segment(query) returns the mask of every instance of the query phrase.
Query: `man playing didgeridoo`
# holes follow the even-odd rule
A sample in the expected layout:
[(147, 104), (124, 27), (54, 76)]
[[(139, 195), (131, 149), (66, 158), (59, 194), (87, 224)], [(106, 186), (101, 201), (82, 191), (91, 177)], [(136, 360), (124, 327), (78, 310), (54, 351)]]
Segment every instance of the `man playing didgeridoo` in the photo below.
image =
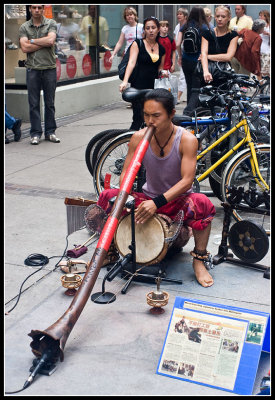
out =
[[(195, 177), (198, 142), (195, 136), (184, 128), (176, 126), (171, 122), (175, 113), (173, 96), (167, 89), (154, 89), (147, 93), (144, 99), (144, 118), (146, 125), (155, 127), (155, 131), (143, 160), (146, 171), (146, 182), (143, 187), (143, 193), (134, 192), (130, 194), (135, 198), (136, 209), (135, 214), (135, 220), (137, 224), (142, 224), (156, 213), (168, 215), (173, 221), (180, 209), (184, 211), (184, 224), (192, 228), (196, 248), (191, 253), (193, 257), (193, 267), (197, 281), (204, 287), (212, 286), (214, 282), (212, 277), (206, 268), (205, 260), (208, 259), (207, 245), (211, 228), (211, 222), (215, 214), (215, 209), (212, 203), (204, 194), (192, 192), (192, 185)], [(121, 183), (134, 153), (147, 128), (135, 132), (130, 140), (128, 152), (120, 179)], [(118, 194), (119, 189), (106, 189), (100, 195), (97, 204), (108, 213), (111, 211), (110, 199)]]

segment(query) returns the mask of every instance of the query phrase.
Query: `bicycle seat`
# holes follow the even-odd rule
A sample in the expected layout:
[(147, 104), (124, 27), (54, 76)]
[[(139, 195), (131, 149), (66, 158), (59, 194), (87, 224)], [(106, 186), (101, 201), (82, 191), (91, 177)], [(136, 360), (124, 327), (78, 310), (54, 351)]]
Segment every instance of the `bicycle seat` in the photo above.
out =
[(128, 87), (122, 94), (123, 101), (130, 102), (137, 100), (143, 99), (146, 93), (153, 89), (137, 89), (132, 87)]
[(181, 123), (186, 122), (192, 122), (192, 118), (191, 116), (179, 115), (175, 115), (172, 120), (173, 124), (178, 125), (176, 126), (181, 126)]

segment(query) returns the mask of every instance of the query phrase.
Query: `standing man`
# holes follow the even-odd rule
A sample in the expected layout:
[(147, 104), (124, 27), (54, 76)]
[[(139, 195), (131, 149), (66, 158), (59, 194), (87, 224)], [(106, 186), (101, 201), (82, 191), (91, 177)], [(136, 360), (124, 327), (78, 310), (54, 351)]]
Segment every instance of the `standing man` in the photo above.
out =
[(61, 141), (55, 135), (56, 126), (55, 115), (55, 107), (54, 103), (57, 79), (56, 74), (56, 67), (55, 44), (57, 27), (56, 21), (43, 17), (44, 5), (30, 5), (29, 9), (31, 16), (30, 20), (21, 25), (19, 29), (20, 46), (23, 52), (27, 54), (26, 69), (27, 67), (27, 83), (29, 107), (31, 127), (30, 133), (32, 145), (38, 145), (42, 134), (42, 130), (40, 110), (40, 91), (42, 88), (44, 97), (45, 109), (44, 119), (45, 127), (45, 139), (57, 144)]
[(97, 43), (98, 41), (103, 50), (109, 50), (107, 43), (108, 43), (109, 27), (107, 21), (103, 16), (99, 16), (99, 37), (97, 41), (97, 18), (96, 11), (97, 13), (96, 5), (88, 5), (88, 15), (83, 18), (80, 29), (80, 33), (84, 33), (86, 36), (86, 45), (92, 60), (92, 73), (96, 73), (96, 68), (98, 56), (98, 50)]
[(246, 15), (246, 7), (243, 5), (236, 5), (235, 7), (235, 11), (236, 17), (232, 18), (229, 25), (229, 29), (234, 30), (239, 32), (241, 30), (245, 28), (248, 29), (252, 29), (253, 22), (252, 18)]

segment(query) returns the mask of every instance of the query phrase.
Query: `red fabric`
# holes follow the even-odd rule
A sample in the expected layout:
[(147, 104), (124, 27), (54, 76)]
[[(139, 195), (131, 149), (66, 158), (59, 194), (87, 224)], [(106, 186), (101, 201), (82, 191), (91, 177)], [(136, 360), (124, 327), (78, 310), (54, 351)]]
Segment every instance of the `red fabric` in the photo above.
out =
[[(205, 229), (215, 216), (216, 211), (214, 206), (206, 195), (199, 193), (192, 193), (178, 197), (158, 209), (157, 213), (168, 215), (173, 220), (176, 218), (177, 214), (180, 210), (184, 210), (184, 224), (196, 230), (201, 230)], [(118, 195), (120, 189), (108, 189), (101, 192), (101, 193), (97, 203), (100, 206), (108, 213), (112, 210), (108, 200)], [(136, 208), (143, 201), (152, 199), (143, 193), (132, 192), (131, 194), (135, 199)]]
[(260, 50), (262, 41), (261, 36), (257, 33), (249, 29), (243, 29), (237, 34), (244, 40), (238, 48), (235, 54), (235, 58), (239, 61), (242, 66), (250, 72), (258, 76), (261, 72)]
[(163, 69), (166, 70), (170, 70), (170, 69), (172, 65), (172, 52), (176, 50), (176, 47), (175, 40), (174, 40), (171, 42), (170, 38), (168, 36), (164, 37), (159, 36), (158, 41), (165, 49), (165, 58), (164, 65)]

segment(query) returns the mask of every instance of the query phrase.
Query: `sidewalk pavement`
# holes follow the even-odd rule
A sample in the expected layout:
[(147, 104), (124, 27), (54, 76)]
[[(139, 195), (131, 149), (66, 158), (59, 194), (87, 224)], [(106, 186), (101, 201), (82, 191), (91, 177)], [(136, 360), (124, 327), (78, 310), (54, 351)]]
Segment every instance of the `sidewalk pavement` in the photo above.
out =
[[(60, 279), (63, 273), (59, 268), (53, 270), (66, 248), (67, 223), (65, 197), (83, 196), (88, 199), (96, 199), (91, 177), (85, 163), (85, 150), (90, 138), (102, 130), (129, 128), (133, 111), (127, 108), (124, 102), (104, 106), (90, 112), (63, 118), (57, 121), (58, 127), (56, 134), (62, 140), (59, 144), (43, 141), (37, 146), (30, 145), (28, 124), (24, 124), (22, 140), (5, 145), (5, 312), (12, 310), (5, 317), (5, 391), (10, 392), (21, 389), (29, 374), (29, 369), (34, 358), (30, 348), (31, 339), (27, 334), (32, 330), (44, 330), (60, 318), (71, 304), (72, 298), (65, 295)], [(146, 302), (146, 294), (156, 289), (156, 283), (132, 282), (125, 296), (119, 292), (123, 284), (118, 276), (106, 285), (106, 290), (118, 294), (115, 302), (101, 305), (88, 300), (67, 341), (64, 363), (58, 362), (56, 371), (50, 376), (38, 375), (31, 386), (18, 394), (24, 396), (85, 395), (96, 396), (104, 395), (113, 396), (120, 395), (215, 396), (232, 395), (228, 392), (155, 374), (176, 296), (185, 297), (254, 310), (270, 312), (270, 281), (263, 278), (263, 272), (223, 262), (211, 270), (215, 282), (211, 288), (203, 288), (197, 283), (193, 274), (190, 252), (194, 246), (192, 237), (182, 252), (174, 256), (169, 263), (168, 277), (182, 280), (182, 284), (162, 282), (161, 288), (170, 294), (169, 302), (163, 315), (152, 315)], [(208, 249), (213, 255), (217, 254), (221, 238), (223, 211), (219, 199), (211, 197), (217, 211), (212, 227)], [(24, 265), (24, 261), (29, 255), (38, 253), (50, 258), (49, 263), (24, 283), (22, 294), (17, 304), (19, 289), (24, 280), (38, 269)], [(258, 393), (261, 379), (270, 369), (270, 354), (262, 352), (253, 393)], [(68, 238), (68, 249), (87, 240), (90, 234), (84, 229), (72, 233)], [(102, 268), (91, 294), (100, 292), (106, 268)], [(81, 259), (90, 262), (97, 242), (93, 242)], [(260, 264), (270, 266), (270, 251)], [(176, 106), (178, 114), (182, 112), (183, 103)]]

